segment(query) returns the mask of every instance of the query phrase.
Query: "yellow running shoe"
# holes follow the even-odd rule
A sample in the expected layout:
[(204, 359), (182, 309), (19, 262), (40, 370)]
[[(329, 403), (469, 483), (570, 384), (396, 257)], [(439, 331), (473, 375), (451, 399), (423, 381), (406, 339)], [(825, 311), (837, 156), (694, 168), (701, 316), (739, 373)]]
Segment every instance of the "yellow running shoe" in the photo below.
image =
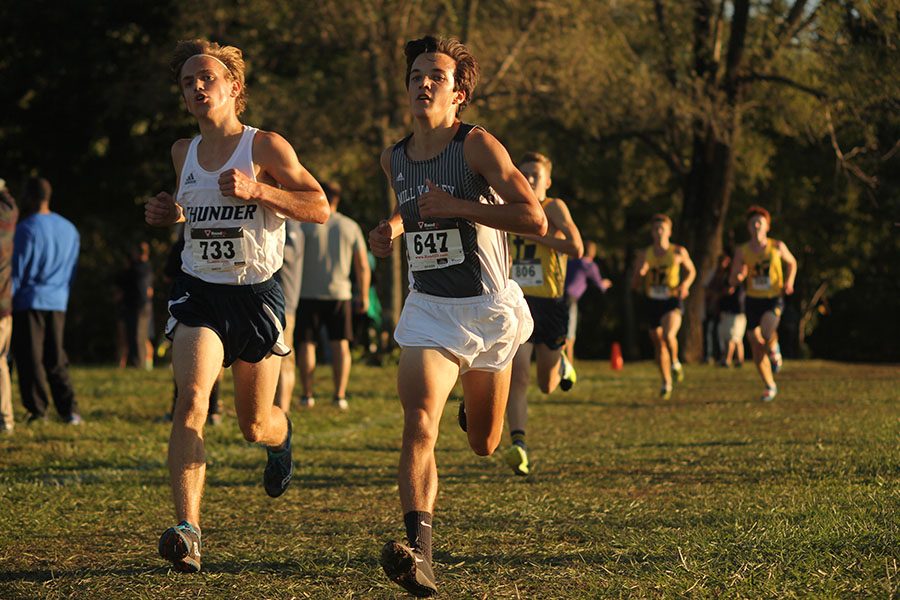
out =
[(569, 391), (577, 381), (577, 375), (575, 369), (566, 356), (564, 352), (560, 356), (560, 364), (559, 371), (561, 379), (559, 385), (562, 391)]
[(516, 475), (523, 476), (527, 476), (529, 473), (529, 462), (527, 452), (524, 447), (514, 444), (505, 452), (505, 459), (507, 463), (513, 470)]

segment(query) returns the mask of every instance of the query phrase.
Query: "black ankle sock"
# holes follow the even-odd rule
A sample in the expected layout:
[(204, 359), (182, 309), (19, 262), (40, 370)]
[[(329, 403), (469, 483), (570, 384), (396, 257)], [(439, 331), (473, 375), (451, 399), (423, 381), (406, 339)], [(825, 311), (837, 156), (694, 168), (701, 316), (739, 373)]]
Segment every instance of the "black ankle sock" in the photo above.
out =
[(432, 558), (432, 514), (427, 512), (415, 511), (409, 511), (404, 516), (404, 521), (408, 539), (411, 545), (419, 549), (431, 563)]
[(523, 448), (523, 449), (527, 449), (525, 441), (525, 430), (515, 430), (511, 432), (511, 438), (513, 445), (517, 445)]

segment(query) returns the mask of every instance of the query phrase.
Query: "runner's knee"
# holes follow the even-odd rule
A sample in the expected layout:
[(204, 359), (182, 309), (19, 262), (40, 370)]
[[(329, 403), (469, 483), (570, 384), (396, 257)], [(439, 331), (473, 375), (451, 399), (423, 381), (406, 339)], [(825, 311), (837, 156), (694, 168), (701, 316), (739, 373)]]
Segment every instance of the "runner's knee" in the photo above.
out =
[(493, 432), (489, 432), (485, 435), (475, 433), (469, 430), (468, 435), (469, 445), (476, 455), (481, 456), (491, 456), (499, 445), (501, 439), (502, 431)]
[(435, 443), (437, 436), (437, 424), (428, 412), (422, 409), (405, 410), (404, 417), (404, 436), (408, 436), (417, 441)]
[(266, 428), (265, 423), (259, 420), (243, 420), (239, 419), (239, 425), (243, 436), (245, 440), (251, 443), (260, 443), (265, 437)]
[(185, 390), (183, 393), (180, 389), (175, 404), (173, 419), (191, 425), (201, 424), (205, 422), (209, 408), (209, 395), (202, 396), (197, 390)]

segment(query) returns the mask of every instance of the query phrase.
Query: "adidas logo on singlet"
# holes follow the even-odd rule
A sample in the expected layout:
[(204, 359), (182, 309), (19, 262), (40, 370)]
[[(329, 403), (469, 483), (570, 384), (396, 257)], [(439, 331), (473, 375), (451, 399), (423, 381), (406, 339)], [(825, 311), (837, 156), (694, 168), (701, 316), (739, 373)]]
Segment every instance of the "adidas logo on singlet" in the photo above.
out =
[(185, 185), (195, 184), (196, 182), (195, 177), (194, 179), (193, 173), (190, 173), (186, 179), (185, 181)]
[(403, 172), (399, 173), (395, 180), (397, 182), (401, 182), (405, 181), (405, 179), (402, 173)]

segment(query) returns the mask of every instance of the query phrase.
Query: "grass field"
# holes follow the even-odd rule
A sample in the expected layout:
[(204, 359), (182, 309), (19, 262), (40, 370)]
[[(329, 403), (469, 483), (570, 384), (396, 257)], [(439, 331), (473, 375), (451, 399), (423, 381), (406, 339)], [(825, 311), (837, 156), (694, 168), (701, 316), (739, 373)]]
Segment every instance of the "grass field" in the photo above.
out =
[[(441, 481), (435, 524), (435, 561), (441, 598), (841, 597), (895, 598), (900, 585), (900, 368), (817, 362), (789, 362), (780, 380), (780, 395), (772, 405), (755, 401), (762, 388), (751, 368), (728, 371), (707, 366), (687, 367), (687, 379), (668, 404), (656, 401), (657, 377), (649, 364), (630, 364), (618, 374), (601, 363), (579, 363), (579, 382), (571, 392), (544, 397), (531, 389), (529, 443), (537, 471), (528, 479), (514, 478), (500, 455), (482, 459), (470, 452), (455, 422), (455, 403), (445, 413), (437, 454)], [(232, 417), (230, 383), (225, 381), (226, 422), (208, 430), (208, 485), (204, 501), (204, 571), (198, 575), (177, 575), (155, 554), (158, 535), (173, 522), (165, 462), (169, 426), (158, 419), (168, 408), (171, 386), (167, 369), (145, 372), (81, 367), (72, 371), (87, 424), (73, 428), (54, 421), (29, 427), (20, 422), (14, 434), (0, 439), (0, 598), (404, 598), (382, 575), (376, 557), (384, 540), (403, 535), (395, 478), (401, 430), (400, 410), (394, 394), (394, 368), (357, 367), (351, 380), (352, 410), (343, 414), (328, 406), (294, 412), (296, 475), (284, 497), (271, 501), (260, 487), (265, 452), (244, 442)], [(322, 369), (320, 397), (329, 398), (330, 380)]]

